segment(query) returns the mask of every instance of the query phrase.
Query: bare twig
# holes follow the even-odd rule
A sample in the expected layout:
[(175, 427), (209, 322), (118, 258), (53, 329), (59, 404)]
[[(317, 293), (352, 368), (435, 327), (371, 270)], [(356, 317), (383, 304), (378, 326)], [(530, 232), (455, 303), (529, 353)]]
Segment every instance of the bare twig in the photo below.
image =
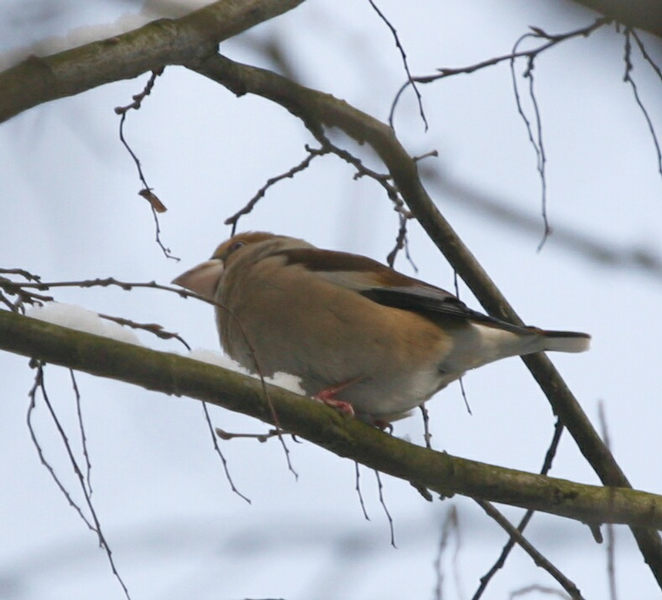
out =
[(522, 535), (491, 503), (480, 499), (475, 499), (479, 506), (507, 532), (533, 560), (535, 564), (545, 570), (563, 587), (573, 600), (583, 600), (583, 597), (575, 584), (547, 559), (527, 540)]
[(164, 330), (161, 325), (154, 323), (140, 323), (124, 318), (99, 313), (99, 317), (120, 324), (118, 325), (127, 326), (134, 329), (144, 330), (152, 334), (161, 339), (175, 339), (182, 343), (191, 352), (191, 346), (178, 334)]
[[(377, 6), (373, 0), (369, 0), (370, 5), (391, 31), (396, 45), (400, 53), (407, 78), (411, 84), (416, 96), (419, 109), (419, 113), (424, 125), (425, 131), (427, 131), (429, 127), (424, 110), (422, 101), (422, 97), (415, 82), (412, 77), (409, 67), (406, 53), (400, 41), (397, 31), (388, 19)], [(393, 122), (389, 121), (390, 126), (393, 128)]]
[(385, 502), (383, 491), (383, 487), (379, 470), (374, 470), (377, 482), (378, 487), (379, 501), (382, 506), (387, 519), (389, 525), (390, 537), (390, 543), (393, 548), (397, 548), (395, 541), (394, 526), (393, 520), (391, 515)]
[(630, 34), (635, 40), (644, 59), (648, 62), (651, 67), (655, 72), (660, 80), (662, 81), (662, 70), (656, 63), (647, 51), (636, 29), (631, 29)]
[[(543, 142), (541, 117), (537, 99), (534, 90), (534, 64), (535, 56), (529, 56), (526, 68), (523, 73), (523, 77), (529, 79), (529, 96), (533, 108), (535, 120), (535, 135), (530, 122), (525, 113), (518, 90), (517, 77), (515, 73), (515, 57), (510, 62), (510, 70), (513, 89), (517, 110), (526, 128), (528, 137), (536, 156), (536, 167), (539, 174), (541, 186), (541, 197), (542, 215), (544, 228), (543, 235), (538, 247), (541, 250), (550, 232), (550, 228), (547, 216), (547, 187), (545, 166), (547, 161)], [(530, 33), (522, 36), (515, 43), (512, 54), (517, 54), (517, 49), (522, 42), (528, 38), (538, 36)]]
[(142, 194), (150, 203), (157, 212), (161, 213), (167, 210), (165, 206), (158, 200), (154, 194), (150, 195), (152, 189), (147, 183), (141, 165), (140, 161), (124, 138), (123, 133), (123, 129), (124, 119), (130, 110), (139, 110), (144, 99), (151, 93), (157, 77), (163, 73), (163, 68), (151, 72), (150, 77), (147, 82), (142, 91), (132, 97), (133, 102), (125, 106), (115, 108), (114, 112), (121, 116), (119, 133), (121, 141), (133, 160), (136, 166), (140, 180), (143, 185)]
[(562, 34), (549, 34), (538, 28), (532, 28), (534, 37), (548, 40), (544, 44), (530, 50), (514, 52), (508, 54), (495, 57), (467, 66), (455, 68), (439, 68), (436, 74), (414, 77), (404, 83), (396, 94), (392, 103), (389, 115), (389, 122), (393, 122), (393, 115), (402, 94), (407, 87), (416, 83), (425, 84), (434, 82), (445, 78), (464, 74), (468, 74), (509, 61), (519, 58), (526, 58), (533, 59), (541, 53), (552, 47), (569, 39), (577, 37), (587, 37), (598, 29), (613, 22), (612, 18), (601, 17), (597, 19), (590, 25)]
[(386, 263), (392, 268), (394, 267), (394, 263), (398, 253), (403, 249), (405, 250), (405, 256), (416, 273), (418, 269), (411, 257), (408, 249), (407, 226), (408, 219), (412, 216), (406, 216), (402, 213), (398, 213), (399, 223), (400, 223), (394, 247), (387, 256)]
[(360, 505), (364, 518), (369, 521), (370, 518), (367, 512), (362, 492), (360, 486), (360, 467), (358, 462), (354, 460), (355, 468), (355, 489), (357, 493), (359, 500)]
[(57, 486), (71, 507), (77, 512), (81, 519), (90, 530), (97, 533), (94, 526), (84, 513), (80, 506), (77, 504), (56, 473), (52, 466), (46, 458), (40, 443), (39, 443), (32, 420), (36, 405), (37, 391), (41, 389), (44, 375), (43, 373), (44, 363), (37, 361), (32, 361), (31, 366), (36, 369), (34, 383), (28, 394), (30, 401), (26, 417), (27, 426), (34, 446), (38, 454), (41, 463), (46, 469)]
[[(478, 600), (482, 595), (493, 576), (503, 567), (507, 558), (515, 544), (515, 540), (511, 537), (504, 546), (497, 560), (484, 576), (480, 577), (480, 583), (471, 600)], [(557, 419), (554, 429), (553, 437), (547, 450), (540, 473), (545, 476), (550, 470), (559, 444), (564, 427), (560, 419)], [(527, 510), (525, 514), (517, 526), (517, 530), (522, 533), (535, 512), (532, 510)]]
[(412, 214), (407, 209), (396, 186), (391, 182), (392, 178), (390, 174), (386, 173), (379, 173), (368, 167), (357, 157), (348, 151), (332, 143), (322, 132), (312, 131), (316, 138), (323, 148), (332, 153), (353, 166), (356, 170), (354, 177), (355, 180), (365, 177), (372, 179), (382, 186), (394, 206), (394, 210), (409, 218)]
[(3, 268), (0, 268), (0, 273), (10, 275), (18, 275), (28, 280), (37, 282), (41, 280), (40, 276), (33, 274), (24, 269), (18, 268), (11, 268), (7, 269)]
[[(658, 138), (651, 118), (639, 94), (638, 88), (632, 77), (633, 66), (631, 52), (631, 44), (632, 28), (626, 27), (623, 32), (624, 38), (624, 57), (625, 69), (623, 81), (630, 84), (635, 100), (643, 115), (650, 133), (654, 146), (656, 154), (658, 171), (662, 177), (662, 152)], [(644, 57), (648, 60), (649, 64), (655, 65), (648, 55), (644, 53)], [(639, 43), (640, 50), (643, 46), (639, 39), (635, 37), (635, 39)], [(661, 77), (659, 67), (655, 70)]]
[(469, 415), (473, 414), (470, 406), (464, 384), (464, 379), (465, 378), (461, 377), (457, 380), (460, 387), (461, 394), (466, 409)]
[(40, 294), (25, 289), (26, 285), (30, 284), (30, 281), (26, 282), (16, 282), (4, 277), (0, 276), (0, 289), (4, 290), (8, 296), (16, 296), (16, 299), (13, 303), (7, 296), (2, 295), (2, 301), (11, 311), (16, 312), (25, 313), (25, 305), (40, 305), (45, 302), (52, 301), (53, 297)]
[(87, 439), (82, 414), (81, 401), (81, 397), (76, 378), (73, 369), (69, 369), (70, 376), (75, 397), (76, 410), (82, 449), (86, 465), (86, 471), (84, 480), (87, 492), (90, 496), (92, 495), (91, 472), (91, 463), (87, 446)]
[[(356, 172), (354, 176), (354, 180), (364, 177), (369, 177), (382, 186), (393, 205), (395, 211), (398, 215), (400, 225), (394, 249), (387, 255), (387, 263), (392, 267), (398, 252), (404, 248), (409, 262), (416, 272), (417, 268), (409, 254), (407, 244), (407, 220), (412, 218), (411, 212), (407, 209), (399, 191), (391, 182), (391, 175), (376, 172), (368, 167), (357, 157), (348, 151), (333, 144), (322, 132), (311, 130), (323, 149), (334, 154), (355, 168)], [(433, 154), (429, 153), (425, 156)]]
[(268, 179), (267, 181), (245, 205), (233, 215), (225, 220), (224, 223), (232, 226), (231, 235), (235, 234), (238, 221), (242, 216), (250, 213), (253, 209), (260, 199), (264, 197), (269, 188), (286, 178), (292, 178), (298, 173), (308, 168), (313, 159), (328, 153), (332, 151), (325, 147), (318, 149), (312, 148), (306, 145), (305, 148), (309, 155), (298, 164), (283, 173)]
[[(76, 511), (88, 527), (97, 534), (100, 546), (104, 549), (114, 576), (120, 585), (127, 600), (131, 598), (128, 589), (118, 571), (112, 556), (112, 552), (102, 531), (101, 525), (91, 499), (85, 477), (82, 472), (75, 457), (67, 436), (48, 397), (44, 381), (44, 365), (40, 362), (35, 362), (36, 373), (35, 382), (29, 393), (30, 401), (27, 417), (27, 422), (32, 440), (37, 450), (40, 460), (47, 470), (69, 503)], [(73, 500), (71, 496), (57, 476), (53, 468), (45, 458), (42, 448), (37, 439), (31, 420), (32, 413), (35, 407), (37, 390), (39, 390), (58, 432), (82, 490), (83, 495), (90, 514), (90, 520), (85, 516), (82, 510)]]
[(228, 468), (227, 461), (220, 448), (214, 430), (211, 420), (207, 404), (206, 402), (201, 402), (206, 424), (207, 424), (211, 437), (213, 446), (216, 453), (220, 458), (226, 479), (230, 486), (232, 491), (249, 504), (251, 504), (251, 500), (237, 489)]
[(429, 414), (427, 408), (424, 403), (418, 405), (422, 415), (424, 430), (424, 439), (426, 448), (432, 449), (431, 442), (431, 438), (432, 436), (429, 430)]
[[(545, 171), (546, 157), (543, 144), (542, 133), (542, 125), (538, 103), (534, 90), (534, 81), (533, 72), (535, 59), (539, 54), (556, 45), (575, 37), (586, 37), (598, 29), (612, 22), (612, 18), (600, 17), (589, 25), (572, 31), (560, 34), (550, 34), (539, 28), (532, 27), (530, 32), (521, 36), (515, 44), (510, 54), (495, 57), (469, 66), (457, 68), (440, 68), (436, 74), (427, 76), (411, 77), (404, 83), (396, 94), (392, 103), (389, 118), (389, 123), (393, 122), (395, 109), (404, 90), (410, 85), (431, 83), (447, 77), (470, 73), (508, 61), (510, 63), (513, 86), (518, 112), (526, 126), (530, 141), (535, 151), (537, 159), (537, 168), (541, 182), (541, 191), (543, 226), (543, 235), (537, 249), (541, 249), (551, 231), (547, 216), (547, 189)], [(515, 61), (520, 58), (527, 58), (527, 65), (523, 76), (529, 80), (529, 95), (533, 107), (535, 119), (535, 135), (521, 103), (514, 71)], [(518, 50), (520, 44), (527, 38), (542, 39), (547, 41), (543, 44), (530, 50), (522, 51)]]
[[(249, 433), (242, 433), (228, 432), (220, 428), (216, 427), (215, 430), (216, 435), (222, 439), (228, 441), (234, 439), (244, 438), (245, 439), (255, 439), (261, 443), (265, 442), (272, 437), (277, 437), (280, 432), (276, 429), (271, 429), (264, 433), (259, 434)], [(284, 433), (281, 430), (280, 433)]]
[(132, 97), (133, 102), (123, 107), (117, 107), (113, 110), (116, 114), (120, 115), (119, 136), (121, 142), (131, 157), (137, 169), (139, 178), (143, 186), (138, 194), (147, 200), (151, 209), (155, 226), (155, 240), (166, 257), (178, 261), (181, 259), (172, 254), (170, 249), (165, 246), (161, 239), (161, 233), (158, 215), (160, 213), (166, 212), (167, 208), (153, 191), (153, 188), (148, 185), (139, 159), (125, 138), (124, 133), (124, 125), (127, 114), (131, 110), (140, 110), (143, 101), (152, 91), (156, 78), (162, 74), (164, 69), (160, 68), (152, 72), (150, 77), (142, 91)]

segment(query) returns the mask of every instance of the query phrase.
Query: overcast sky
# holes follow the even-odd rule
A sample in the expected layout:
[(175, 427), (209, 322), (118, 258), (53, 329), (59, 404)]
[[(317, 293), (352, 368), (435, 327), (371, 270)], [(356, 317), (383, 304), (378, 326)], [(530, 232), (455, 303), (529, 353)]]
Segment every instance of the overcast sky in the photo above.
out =
[[(438, 150), (439, 157), (425, 160), (433, 199), (528, 324), (588, 332), (594, 337), (590, 353), (551, 356), (596, 427), (599, 402), (603, 402), (614, 454), (635, 487), (662, 494), (659, 392), (660, 274), (631, 265), (602, 265), (562, 243), (562, 233), (572, 232), (626, 256), (634, 249), (661, 256), (662, 181), (648, 127), (623, 76), (623, 37), (610, 28), (552, 49), (539, 57), (534, 71), (547, 155), (548, 213), (555, 235), (537, 252), (542, 231), (540, 182), (534, 153), (515, 105), (508, 64), (420, 87), (430, 129), (425, 133), (412, 93), (406, 93), (396, 113), (396, 131), (413, 155)], [(384, 498), (394, 522), (397, 549), (393, 549), (373, 472), (361, 467), (360, 481), (370, 521), (364, 519), (355, 489), (354, 464), (307, 443), (288, 443), (299, 480), (292, 478), (278, 442), (230, 441), (221, 445), (238, 488), (253, 501), (250, 505), (231, 492), (211, 443), (199, 402), (78, 374), (92, 463), (93, 499), (117, 565), (134, 599), (281, 597), (291, 600), (432, 598), (436, 580), (434, 564), (441, 527), (451, 506), (458, 510), (461, 541), (455, 560), (453, 542), (443, 557), (445, 598), (471, 598), (479, 579), (497, 557), (506, 536), (470, 500), (458, 497), (429, 505), (405, 482), (382, 476)], [(163, 241), (181, 261), (168, 260), (155, 243), (152, 215), (142, 197), (135, 167), (119, 141), (115, 107), (128, 104), (148, 78), (116, 83), (26, 111), (0, 127), (1, 266), (25, 268), (51, 281), (113, 276), (123, 280), (166, 282), (206, 257), (230, 232), (222, 222), (250, 199), (266, 180), (296, 165), (314, 142), (300, 123), (282, 108), (255, 97), (236, 98), (224, 88), (182, 68), (168, 67), (140, 111), (127, 115), (125, 134), (142, 161), (147, 180), (169, 209), (160, 220)], [(0, 354), (3, 397), (0, 425), (0, 540), (0, 598), (16, 599), (118, 599), (122, 593), (95, 538), (69, 506), (40, 463), (24, 420), (33, 374), (25, 358)], [(381, 119), (387, 118), (393, 97), (405, 75), (392, 35), (367, 2), (308, 0), (301, 7), (220, 46), (231, 58), (273, 68), (261, 47), (276, 42), (298, 81), (337, 96)], [(473, 414), (467, 414), (458, 384), (442, 391), (429, 403), (433, 447), (459, 456), (534, 472), (540, 468), (555, 423), (548, 404), (519, 359), (513, 357), (470, 373), (463, 379)], [(321, 247), (358, 252), (383, 261), (392, 248), (398, 223), (387, 197), (373, 181), (353, 179), (352, 168), (329, 155), (315, 160), (309, 170), (275, 186), (238, 228), (271, 231), (302, 237)], [(430, 74), (440, 67), (465, 66), (509, 51), (530, 24), (557, 33), (588, 25), (596, 16), (569, 3), (499, 0), (404, 3), (384, 0), (378, 4), (398, 30), (413, 74)], [(5, 0), (0, 28), (0, 50), (14, 61), (20, 49), (51, 37), (43, 50), (137, 26), (139, 3), (71, 0), (57, 4)], [(210, 306), (154, 290), (58, 289), (58, 300), (178, 331), (195, 348), (219, 349)], [(606, 555), (585, 526), (536, 514), (526, 534), (590, 599), (607, 597)], [(616, 528), (618, 586), (624, 597), (657, 598), (660, 592), (626, 528)], [(453, 290), (453, 271), (415, 223), (411, 223), (409, 249), (420, 278)], [(554, 586), (554, 582), (517, 549), (484, 597), (500, 598), (531, 584)], [(76, 480), (43, 403), (37, 406), (34, 422), (42, 448), (77, 499)], [(74, 399), (68, 371), (48, 365), (45, 372), (49, 395), (72, 440), (77, 440)], [(551, 474), (589, 484), (598, 480), (566, 434)], [(530, 216), (536, 229), (530, 234), (484, 214), (452, 185)], [(662, 131), (659, 78), (636, 56), (634, 76), (658, 131)], [(265, 424), (214, 408), (213, 424), (231, 431), (265, 431)], [(396, 423), (395, 434), (423, 443), (419, 416)], [(143, 344), (180, 353), (184, 347), (138, 334)], [(650, 53), (662, 64), (660, 45), (644, 34)], [(411, 265), (400, 255), (396, 268), (414, 275)], [(532, 115), (524, 80), (519, 79), (526, 110)], [(461, 298), (480, 308), (462, 283)], [(515, 520), (522, 512), (503, 508)]]

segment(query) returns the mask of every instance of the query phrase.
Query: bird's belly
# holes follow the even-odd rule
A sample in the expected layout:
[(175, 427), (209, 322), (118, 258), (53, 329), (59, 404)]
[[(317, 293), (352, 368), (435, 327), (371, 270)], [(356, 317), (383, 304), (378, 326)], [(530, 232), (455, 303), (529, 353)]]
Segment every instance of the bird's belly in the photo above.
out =
[[(415, 313), (376, 304), (355, 293), (348, 311), (341, 301), (311, 304), (306, 311), (292, 311), (279, 315), (279, 319), (248, 319), (242, 313), (248, 306), (232, 306), (233, 312), (243, 324), (241, 331), (235, 324), (235, 319), (228, 319), (221, 329), (222, 344), (230, 356), (251, 370), (268, 376), (279, 370), (299, 377), (306, 392), (313, 396), (329, 388), (342, 387), (334, 397), (339, 400), (351, 403), (356, 413), (361, 416), (381, 418), (405, 413), (425, 401), (453, 378), (439, 370), (438, 365), (451, 349), (450, 343), (433, 323)], [(268, 292), (275, 294), (280, 290), (269, 288)]]
[(449, 378), (435, 368), (410, 373), (384, 373), (380, 375), (378, 380), (368, 379), (349, 386), (337, 398), (351, 403), (358, 417), (388, 421), (405, 416), (409, 411), (419, 406), (456, 376)]

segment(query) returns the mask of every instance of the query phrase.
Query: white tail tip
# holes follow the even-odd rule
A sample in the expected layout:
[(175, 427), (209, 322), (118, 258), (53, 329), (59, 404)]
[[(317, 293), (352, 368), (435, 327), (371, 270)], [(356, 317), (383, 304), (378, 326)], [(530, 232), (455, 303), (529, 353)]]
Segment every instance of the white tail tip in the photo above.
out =
[(588, 334), (576, 332), (556, 331), (545, 331), (543, 334), (545, 338), (545, 351), (574, 352), (574, 353), (583, 352), (589, 349), (591, 337)]

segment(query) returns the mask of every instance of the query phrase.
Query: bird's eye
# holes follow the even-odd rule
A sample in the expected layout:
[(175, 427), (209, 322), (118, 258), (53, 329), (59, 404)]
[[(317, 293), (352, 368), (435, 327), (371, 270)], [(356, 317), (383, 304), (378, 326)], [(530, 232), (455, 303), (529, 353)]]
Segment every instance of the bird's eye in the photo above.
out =
[(244, 241), (239, 240), (237, 241), (236, 241), (230, 246), (229, 251), (231, 253), (237, 250), (246, 244), (245, 243)]

